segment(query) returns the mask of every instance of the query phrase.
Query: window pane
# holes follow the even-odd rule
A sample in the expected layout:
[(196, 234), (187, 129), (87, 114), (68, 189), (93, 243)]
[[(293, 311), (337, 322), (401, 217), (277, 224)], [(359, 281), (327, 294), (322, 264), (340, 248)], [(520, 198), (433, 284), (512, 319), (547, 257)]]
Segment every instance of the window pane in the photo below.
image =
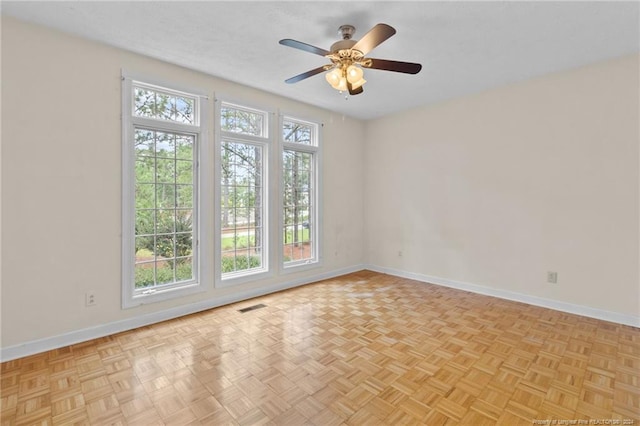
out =
[(138, 157), (135, 163), (135, 177), (137, 183), (151, 183), (151, 184), (155, 182), (155, 159), (152, 157)]
[(244, 208), (237, 208), (234, 210), (235, 224), (234, 222), (235, 227), (242, 227), (245, 223), (246, 225), (246, 219), (248, 215), (248, 209)]
[(155, 141), (156, 157), (163, 158), (167, 158), (171, 159), (175, 158), (175, 136), (176, 135), (162, 132), (155, 132)]
[(313, 154), (286, 149), (283, 153), (283, 222), (284, 262), (287, 263), (315, 258), (314, 248), (315, 244), (313, 235), (314, 221), (310, 208), (310, 200), (312, 199), (313, 183), (311, 166), (313, 162)]
[(224, 105), (221, 108), (221, 123), (220, 123), (222, 130), (242, 134), (262, 137), (266, 137), (266, 113)]
[(283, 125), (283, 141), (297, 143), (308, 145), (315, 145), (315, 141), (313, 137), (315, 134), (315, 125), (293, 121), (288, 120), (284, 120)]
[(138, 158), (141, 156), (155, 156), (155, 135), (153, 131), (142, 129), (137, 129), (135, 133), (134, 140), (136, 153)]
[(183, 256), (192, 255), (192, 246), (193, 248), (192, 239), (192, 234), (189, 232), (183, 233), (176, 234), (175, 245), (176, 249), (176, 256)]
[(168, 284), (176, 281), (175, 280), (174, 275), (175, 263), (174, 259), (168, 259), (155, 262), (156, 272), (156, 285)]
[(173, 185), (169, 185), (157, 184), (156, 187), (156, 207), (166, 209), (170, 209), (175, 207), (176, 201), (176, 192), (175, 194), (176, 187)]
[(283, 247), (283, 260), (285, 264), (290, 262), (294, 260), (293, 257), (294, 257), (293, 252), (293, 247), (291, 244), (287, 244), (285, 243)]
[[(154, 210), (140, 209), (136, 211), (136, 216), (135, 229), (136, 235), (153, 235), (155, 226), (154, 227), (155, 219)], [(147, 248), (151, 249), (151, 245)]]
[(148, 184), (142, 183), (140, 184), (136, 184), (135, 189), (135, 197), (136, 195), (135, 205), (136, 209), (147, 209), (155, 207), (155, 184)]
[(155, 107), (156, 101), (155, 96), (155, 92), (153, 91), (137, 87), (134, 87), (134, 115), (138, 116), (147, 117), (155, 117)]
[(157, 210), (156, 215), (156, 234), (171, 234), (174, 232), (175, 214), (175, 210)]
[(176, 183), (181, 184), (191, 184), (193, 181), (193, 161), (184, 161), (178, 160), (175, 165)]
[(157, 235), (155, 239), (155, 253), (158, 258), (170, 258), (174, 257), (175, 253), (175, 240), (174, 235), (167, 234), (169, 235)]
[(176, 281), (182, 281), (191, 279), (193, 275), (193, 259), (190, 257), (186, 257), (184, 258), (180, 258), (176, 259)]
[(244, 143), (223, 141), (221, 148), (221, 212), (222, 236), (221, 240), (222, 262), (221, 269), (223, 274), (234, 273), (259, 269), (263, 267), (263, 251), (261, 250), (263, 237), (262, 220), (264, 211), (263, 200), (263, 185), (262, 178), (263, 156), (262, 147)]
[[(188, 209), (182, 209), (176, 211), (175, 222), (175, 229), (176, 233), (189, 233), (189, 241), (191, 241), (193, 228), (192, 214), (192, 210)], [(185, 255), (186, 252), (183, 253), (178, 255)]]
[(145, 236), (141, 237), (136, 237), (135, 241), (136, 251), (135, 263), (154, 260), (155, 256), (154, 254), (155, 244), (153, 236)]
[(181, 97), (174, 98), (175, 110), (175, 121), (190, 124), (194, 124), (194, 117), (193, 113), (194, 107), (194, 103), (193, 99)]
[(160, 183), (173, 183), (175, 180), (175, 160), (162, 158), (156, 158), (156, 181)]
[(180, 159), (189, 160), (193, 161), (193, 140), (192, 136), (177, 135), (175, 140), (176, 158)]
[[(174, 259), (178, 256), (192, 256), (194, 240), (192, 222), (195, 183), (194, 166), (194, 158), (195, 136), (137, 128), (135, 132), (136, 148), (135, 177), (136, 201), (135, 205), (136, 261), (157, 260), (153, 265), (136, 267), (136, 286), (151, 286), (172, 283), (186, 276), (186, 268), (180, 275), (174, 274), (177, 264)], [(152, 95), (146, 94), (148, 98)]]
[(181, 185), (177, 187), (176, 202), (176, 207), (181, 208), (188, 208), (193, 207), (193, 185)]
[(143, 288), (155, 285), (155, 262), (149, 262), (147, 263), (139, 263), (135, 264), (135, 288)]
[(133, 86), (134, 96), (133, 115), (135, 116), (151, 118), (188, 124), (195, 124), (195, 97), (182, 96), (159, 90), (143, 87)]

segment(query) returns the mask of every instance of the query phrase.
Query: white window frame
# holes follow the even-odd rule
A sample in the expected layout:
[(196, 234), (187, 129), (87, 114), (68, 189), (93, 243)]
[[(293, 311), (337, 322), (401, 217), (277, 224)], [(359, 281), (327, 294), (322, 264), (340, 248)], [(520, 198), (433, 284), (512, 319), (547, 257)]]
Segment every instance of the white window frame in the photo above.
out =
[[(210, 217), (211, 212), (206, 206), (211, 195), (201, 190), (202, 170), (210, 167), (210, 136), (207, 128), (209, 105), (207, 96), (198, 90), (192, 90), (181, 88), (177, 89), (175, 84), (168, 84), (143, 76), (139, 76), (123, 71), (122, 76), (122, 252), (122, 308), (130, 308), (144, 304), (158, 302), (205, 291), (204, 283), (211, 271), (206, 262), (209, 257), (200, 244), (200, 231), (203, 225), (202, 218)], [(195, 136), (194, 163), (193, 235), (194, 241), (193, 266), (193, 279), (147, 290), (135, 290), (135, 155), (134, 134), (137, 127), (161, 131), (190, 134)], [(193, 125), (146, 117), (133, 116), (133, 106), (134, 100), (133, 85), (195, 99), (194, 112), (196, 122)]]
[[(273, 175), (275, 168), (272, 163), (274, 158), (274, 127), (273, 118), (274, 114), (270, 109), (253, 105), (251, 103), (224, 96), (216, 97), (214, 103), (215, 107), (214, 122), (215, 133), (214, 142), (215, 151), (214, 170), (214, 191), (216, 195), (214, 199), (214, 280), (216, 288), (224, 288), (239, 285), (256, 280), (270, 277), (274, 275), (274, 270), (273, 266), (274, 258), (271, 254), (274, 248), (271, 229), (273, 229), (273, 216), (271, 212), (273, 204), (270, 199), (270, 194), (276, 193), (273, 185), (276, 180)], [(261, 147), (263, 156), (263, 168), (262, 172), (263, 180), (263, 201), (262, 236), (263, 258), (262, 267), (249, 270), (237, 271), (225, 274), (222, 273), (222, 250), (221, 215), (222, 209), (220, 196), (221, 192), (221, 177), (222, 173), (221, 152), (223, 140), (248, 144)], [(221, 111), (224, 106), (265, 114), (264, 129), (264, 137), (249, 135), (221, 130)]]
[[(281, 112), (278, 118), (278, 171), (279, 175), (278, 184), (278, 237), (279, 269), (281, 274), (293, 273), (322, 266), (322, 244), (321, 240), (322, 230), (322, 217), (321, 213), (322, 199), (322, 189), (321, 185), (322, 179), (322, 123), (292, 114)], [(283, 250), (284, 244), (283, 232), (285, 219), (284, 214), (284, 194), (283, 155), (285, 150), (291, 150), (313, 154), (314, 163), (312, 181), (314, 186), (313, 197), (313, 205), (310, 213), (315, 220), (310, 221), (315, 229), (310, 230), (312, 234), (312, 243), (315, 256), (311, 259), (285, 263)], [(314, 126), (315, 143), (309, 145), (285, 141), (283, 136), (284, 120)]]

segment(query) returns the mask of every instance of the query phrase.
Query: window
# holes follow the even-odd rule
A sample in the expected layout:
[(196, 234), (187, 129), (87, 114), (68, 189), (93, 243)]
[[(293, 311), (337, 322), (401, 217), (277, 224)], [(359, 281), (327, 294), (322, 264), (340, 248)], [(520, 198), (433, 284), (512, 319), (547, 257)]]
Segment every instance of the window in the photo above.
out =
[(123, 88), (123, 306), (127, 307), (180, 295), (199, 290), (198, 267), (198, 155), (204, 132), (203, 110), (205, 104), (199, 96), (156, 86), (125, 78)]
[[(319, 184), (320, 124), (282, 115), (279, 126), (274, 125), (274, 112), (216, 100), (214, 117), (207, 117), (208, 98), (204, 95), (156, 84), (145, 80), (124, 76), (123, 81), (123, 307), (130, 307), (203, 291), (208, 282), (224, 287), (319, 264)], [(208, 124), (215, 124), (215, 140), (209, 141)]]
[(318, 218), (318, 178), (317, 174), (318, 166), (318, 125), (284, 116), (282, 123), (282, 231), (283, 251), (283, 264), (285, 268), (311, 264), (318, 262), (318, 237), (319, 233)]
[(267, 112), (221, 102), (218, 113), (220, 129), (218, 140), (219, 152), (219, 209), (220, 215), (219, 236), (219, 267), (221, 281), (228, 285), (235, 278), (241, 278), (268, 271), (268, 229), (267, 164), (270, 145), (268, 120), (269, 116)]

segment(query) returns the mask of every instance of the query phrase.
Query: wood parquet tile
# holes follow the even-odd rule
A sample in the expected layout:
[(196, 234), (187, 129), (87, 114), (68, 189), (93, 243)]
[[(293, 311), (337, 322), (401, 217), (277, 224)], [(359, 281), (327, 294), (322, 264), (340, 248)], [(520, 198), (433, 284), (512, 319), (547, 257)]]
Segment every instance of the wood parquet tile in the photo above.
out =
[[(531, 425), (536, 420), (573, 424), (640, 424), (640, 329), (366, 271), (348, 275), (1, 364), (0, 392), (1, 425), (315, 425)], [(241, 314), (238, 309), (260, 303), (267, 306)]]

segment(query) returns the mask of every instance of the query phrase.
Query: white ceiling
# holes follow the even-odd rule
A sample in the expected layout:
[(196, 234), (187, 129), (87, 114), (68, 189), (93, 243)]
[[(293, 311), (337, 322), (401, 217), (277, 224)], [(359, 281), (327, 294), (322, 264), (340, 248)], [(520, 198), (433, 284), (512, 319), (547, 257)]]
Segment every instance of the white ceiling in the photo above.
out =
[[(413, 107), (430, 104), (542, 75), (640, 51), (639, 44), (639, 2), (460, 2), (456, 1), (392, 2), (279, 2), (267, 1), (183, 2), (21, 2), (1, 1), (2, 13), (95, 40), (362, 119), (370, 119)], [(393, 26), (398, 33), (369, 53), (370, 57), (422, 63), (423, 69), (418, 75), (411, 75), (375, 70), (367, 70), (364, 94), (347, 99), (330, 87), (321, 74), (292, 85), (284, 84), (285, 79), (329, 62), (325, 58), (278, 44), (279, 39), (291, 38), (326, 49), (340, 38), (336, 29), (344, 23), (356, 26), (354, 39), (358, 39), (374, 25), (381, 22)]]

